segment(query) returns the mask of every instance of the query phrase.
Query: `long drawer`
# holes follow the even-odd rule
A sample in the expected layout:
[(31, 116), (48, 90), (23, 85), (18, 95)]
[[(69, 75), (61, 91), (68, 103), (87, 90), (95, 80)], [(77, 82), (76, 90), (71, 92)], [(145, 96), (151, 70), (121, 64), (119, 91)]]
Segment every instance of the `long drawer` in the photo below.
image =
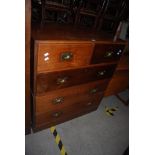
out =
[(74, 104), (78, 104), (82, 102), (87, 102), (90, 104), (96, 100), (96, 98), (99, 98), (103, 96), (103, 93), (107, 86), (109, 82), (109, 79), (104, 79), (106, 80), (103, 80), (86, 84), (76, 86), (68, 88), (66, 88), (54, 91), (51, 93), (44, 95), (39, 95), (35, 97), (36, 103), (36, 112), (37, 114), (55, 110), (59, 110), (67, 106), (73, 105)]
[(33, 124), (33, 131), (35, 132), (40, 130), (43, 129), (51, 127), (51, 126), (59, 124), (72, 119), (88, 113), (93, 111), (97, 109), (98, 106), (93, 106), (85, 109), (83, 109), (78, 112), (74, 113), (70, 113), (69, 115), (65, 115), (65, 117), (61, 117), (61, 119), (57, 119), (57, 121), (48, 122)]
[(61, 69), (65, 68), (69, 68), (87, 65), (90, 63), (91, 57), (93, 50), (93, 46), (95, 46), (91, 43), (74, 43), (68, 42), (60, 43), (52, 42), (50, 43), (37, 43), (35, 49), (36, 47), (36, 53), (37, 57), (36, 59), (37, 65), (37, 70), (38, 72), (47, 71), (52, 71)]
[(36, 128), (38, 126), (42, 126), (40, 125), (51, 123), (51, 125), (58, 124), (60, 122), (62, 122), (67, 119), (70, 119), (71, 117), (80, 113), (82, 113), (86, 112), (90, 110), (94, 110), (97, 109), (98, 106), (102, 98), (103, 97), (98, 97), (100, 98), (96, 98), (96, 100), (94, 100), (90, 105), (90, 102), (84, 102), (77, 104), (72, 105), (67, 107), (60, 110), (53, 110), (52, 112), (48, 112), (40, 114), (36, 114), (35, 117), (35, 124)]
[(36, 89), (35, 89), (37, 94), (46, 93), (51, 91), (68, 87), (77, 85), (91, 82), (104, 79), (111, 77), (115, 69), (116, 65), (104, 65), (100, 66), (90, 67), (75, 69), (60, 71), (45, 73), (41, 73), (37, 75), (36, 84)]

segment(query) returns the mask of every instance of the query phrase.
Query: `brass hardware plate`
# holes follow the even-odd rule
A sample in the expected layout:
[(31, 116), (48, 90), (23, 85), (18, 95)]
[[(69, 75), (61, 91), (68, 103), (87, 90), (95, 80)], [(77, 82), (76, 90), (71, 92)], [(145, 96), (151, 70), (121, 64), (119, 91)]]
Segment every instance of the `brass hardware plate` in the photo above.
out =
[(87, 105), (88, 106), (92, 105), (92, 102), (88, 102)]
[(58, 104), (62, 104), (64, 101), (64, 97), (59, 97), (57, 98), (56, 98), (52, 100), (52, 104), (57, 105)]
[(104, 57), (108, 58), (112, 56), (114, 53), (115, 52), (110, 51), (112, 52), (106, 52)]
[(73, 53), (68, 51), (67, 51), (61, 54), (61, 61), (69, 61), (73, 59)]
[(66, 83), (68, 79), (68, 77), (62, 77), (64, 78), (59, 78), (57, 79), (57, 83), (58, 85)]
[(98, 74), (98, 76), (102, 76), (105, 75), (106, 71), (107, 70), (102, 70), (104, 71), (99, 71)]
[(91, 92), (89, 93), (94, 94), (98, 92), (98, 88), (95, 88), (89, 91)]
[(62, 113), (60, 110), (60, 112), (56, 112), (51, 115), (54, 117), (58, 117), (63, 114)]

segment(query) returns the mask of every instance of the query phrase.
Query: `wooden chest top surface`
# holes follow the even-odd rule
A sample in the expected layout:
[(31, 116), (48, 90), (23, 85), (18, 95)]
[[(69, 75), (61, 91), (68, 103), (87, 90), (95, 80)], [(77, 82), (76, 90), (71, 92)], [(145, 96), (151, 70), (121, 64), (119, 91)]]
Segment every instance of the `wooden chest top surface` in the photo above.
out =
[(54, 24), (47, 24), (42, 26), (38, 24), (33, 24), (32, 27), (32, 39), (34, 39), (36, 41), (46, 42), (53, 41), (60, 42), (67, 41), (71, 42), (69, 41), (75, 42), (75, 41), (95, 42), (100, 43), (98, 42), (108, 43), (121, 44), (126, 44), (126, 42), (121, 40), (116, 40), (118, 41), (113, 42), (113, 35), (110, 33), (105, 32), (101, 31), (96, 31), (89, 28), (73, 26), (68, 25)]

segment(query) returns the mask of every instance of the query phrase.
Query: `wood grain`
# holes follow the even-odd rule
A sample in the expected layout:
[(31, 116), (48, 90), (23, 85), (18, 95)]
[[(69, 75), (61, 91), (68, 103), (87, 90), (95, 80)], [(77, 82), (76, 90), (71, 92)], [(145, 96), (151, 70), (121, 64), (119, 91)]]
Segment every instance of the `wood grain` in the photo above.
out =
[(41, 124), (35, 124), (34, 122), (33, 127), (33, 131), (36, 132), (50, 127), (64, 122), (70, 120), (74, 118), (76, 118), (80, 116), (88, 113), (93, 111), (97, 109), (98, 106), (94, 106), (89, 108), (84, 109), (80, 109), (82, 110), (75, 112), (77, 113), (70, 113), (69, 115), (65, 115), (67, 116), (60, 118), (62, 119), (57, 119), (57, 121), (53, 122), (55, 121), (50, 122), (52, 121), (48, 122), (45, 122)]
[[(78, 67), (82, 66), (87, 65), (90, 63), (91, 56), (93, 51), (93, 44), (89, 43), (90, 44), (82, 43), (51, 43), (49, 44), (37, 43), (36, 46), (38, 45), (37, 49), (38, 49), (37, 67), (37, 71), (39, 72), (44, 71), (52, 71), (64, 68)], [(61, 59), (61, 55), (65, 53), (69, 53), (72, 54), (72, 58), (69, 60), (63, 60)], [(44, 56), (47, 55), (49, 56)], [(50, 60), (45, 60), (48, 59)]]
[(41, 26), (38, 24), (33, 24), (32, 27), (32, 39), (36, 41), (46, 42), (57, 41), (55, 42), (66, 41), (64, 42), (68, 41), (77, 42), (77, 41), (84, 42), (90, 42), (95, 43), (99, 42), (106, 43), (110, 43), (126, 44), (126, 42), (121, 40), (117, 40), (116, 42), (113, 42), (113, 34), (101, 31), (97, 32), (96, 31), (91, 29), (92, 28), (86, 28), (81, 26), (75, 27), (77, 26), (68, 25), (54, 24), (46, 24), (42, 26)]
[[(60, 71), (45, 73), (41, 73), (37, 75), (36, 86), (36, 92), (37, 94), (46, 93), (51, 91), (68, 87), (91, 82), (98, 80), (105, 79), (111, 77), (115, 69), (116, 65), (101, 65), (103, 66), (88, 67), (80, 69), (75, 69)], [(59, 82), (60, 80), (64, 80), (65, 82), (61, 84)], [(99, 74), (103, 72), (103, 75), (99, 75)]]
[[(94, 110), (96, 110), (101, 100), (104, 95), (112, 95), (117, 92), (124, 89), (127, 85), (128, 79), (128, 71), (122, 69), (115, 72), (114, 77), (113, 74), (121, 56), (123, 52), (117, 56), (117, 54), (120, 49), (123, 51), (127, 43), (123, 41), (119, 40), (113, 43), (113, 38), (111, 35), (100, 32), (99, 33), (89, 29), (75, 27), (64, 25), (63, 27), (57, 24), (50, 25), (46, 24), (42, 26), (33, 26), (32, 38), (34, 42), (35, 46), (34, 51), (34, 62), (33, 69), (34, 73), (33, 80), (33, 119), (33, 126), (34, 132), (63, 122), (79, 116)], [(71, 53), (71, 59), (62, 61), (61, 56), (65, 53)], [(106, 53), (112, 51), (113, 55), (109, 57), (105, 57)], [(90, 93), (91, 90), (95, 90), (97, 87), (97, 92), (93, 94)], [(45, 58), (49, 59), (48, 61), (44, 62)], [(112, 75), (113, 79), (110, 81)], [(59, 103), (61, 104), (54, 104)]]
[[(108, 84), (109, 80), (110, 79), (105, 79), (107, 80), (103, 80), (86, 84), (76, 86), (63, 89), (58, 90), (48, 94), (36, 96), (36, 113), (42, 113), (47, 112), (53, 110), (60, 110), (65, 107), (70, 105), (82, 102), (91, 102), (95, 99), (101, 97), (103, 97), (103, 92), (106, 88)], [(55, 104), (53, 101), (56, 99), (62, 99), (62, 102)]]
[[(43, 114), (36, 115), (36, 120), (35, 125), (38, 126), (43, 125), (41, 124), (49, 123), (50, 121), (51, 125), (54, 123), (58, 123), (59, 121), (63, 121), (68, 118), (73, 117), (71, 116), (79, 113), (82, 111), (86, 111), (93, 108), (93, 109), (98, 107), (99, 102), (101, 99), (100, 97), (100, 100), (98, 100), (94, 101), (90, 106), (88, 103), (89, 102), (85, 102), (72, 105), (60, 110), (53, 110), (53, 112), (47, 112)], [(59, 113), (59, 115), (57, 116), (54, 114)]]

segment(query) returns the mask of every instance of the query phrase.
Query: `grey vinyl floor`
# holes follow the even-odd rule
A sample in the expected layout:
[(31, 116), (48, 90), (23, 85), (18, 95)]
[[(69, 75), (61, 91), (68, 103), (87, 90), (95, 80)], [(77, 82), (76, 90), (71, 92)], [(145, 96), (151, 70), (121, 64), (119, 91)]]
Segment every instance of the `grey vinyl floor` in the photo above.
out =
[[(123, 103), (114, 96), (104, 97), (101, 102), (99, 108), (95, 111), (85, 115), (55, 126), (60, 136), (68, 155), (122, 155), (124, 151), (129, 145), (129, 107), (124, 105)], [(50, 128), (39, 132), (30, 134), (26, 136), (25, 141), (25, 149), (26, 155), (60, 155), (60, 152), (56, 144), (53, 136), (50, 132)], [(115, 113), (114, 111), (114, 116), (107, 116), (104, 110), (105, 106), (114, 107), (118, 106), (119, 108)], [(127, 90), (119, 94), (123, 99), (127, 100), (129, 96), (128, 95), (128, 90)]]

